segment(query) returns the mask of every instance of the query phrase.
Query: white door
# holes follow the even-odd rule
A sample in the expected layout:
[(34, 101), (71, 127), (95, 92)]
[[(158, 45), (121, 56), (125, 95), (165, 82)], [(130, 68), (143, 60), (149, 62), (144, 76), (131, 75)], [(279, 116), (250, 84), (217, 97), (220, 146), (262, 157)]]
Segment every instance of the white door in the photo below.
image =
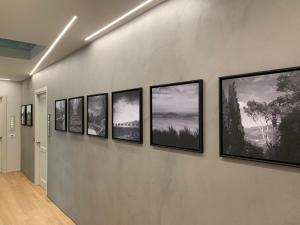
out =
[(37, 96), (38, 104), (36, 105), (37, 107), (36, 111), (37, 121), (36, 128), (37, 126), (36, 132), (37, 130), (36, 140), (38, 166), (38, 182), (41, 187), (46, 190), (47, 186), (47, 95), (46, 93), (42, 93)]

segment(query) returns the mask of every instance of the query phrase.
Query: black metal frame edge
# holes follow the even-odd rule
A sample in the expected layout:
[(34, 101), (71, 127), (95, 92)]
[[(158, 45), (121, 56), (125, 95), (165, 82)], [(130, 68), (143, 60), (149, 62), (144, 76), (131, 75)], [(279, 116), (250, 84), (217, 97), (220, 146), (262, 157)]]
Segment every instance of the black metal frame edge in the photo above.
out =
[[(112, 135), (112, 139), (115, 140), (122, 141), (139, 144), (143, 144), (143, 88), (133, 88), (135, 89), (130, 89), (118, 91), (111, 92), (111, 110), (112, 118), (111, 123), (112, 129), (111, 131)], [(113, 119), (114, 118), (113, 114), (113, 110), (114, 94), (116, 94), (125, 92), (129, 92), (132, 91), (139, 91), (140, 96), (140, 100), (139, 104), (140, 104), (139, 110), (140, 122), (140, 140), (138, 141), (123, 139), (115, 138), (114, 136)]]
[[(71, 133), (76, 134), (80, 134), (84, 135), (85, 125), (85, 120), (84, 122), (85, 118), (84, 111), (85, 106), (84, 108), (85, 101), (84, 100), (84, 96), (80, 96), (76, 97), (68, 98), (68, 132)], [(80, 98), (82, 99), (82, 132), (74, 132), (70, 131), (70, 114), (69, 110), (70, 106), (70, 100), (76, 99)]]
[[(68, 102), (67, 104), (68, 100), (66, 97), (65, 99), (61, 99), (55, 100), (55, 104), (54, 108), (55, 106), (54, 112), (55, 116), (54, 114), (55, 120), (54, 119), (55, 129), (56, 131), (67, 132), (68, 128)], [(57, 129), (56, 124), (56, 102), (60, 102), (58, 101), (64, 101), (65, 103), (65, 128), (64, 130)]]
[[(87, 122), (86, 123), (87, 127), (86, 125), (86, 134), (89, 136), (101, 138), (103, 138), (107, 139), (108, 137), (108, 93), (100, 93), (102, 94), (97, 94), (89, 95), (87, 96), (86, 113)], [(105, 135), (103, 136), (93, 135), (88, 133), (88, 126), (89, 116), (88, 111), (89, 99), (90, 97), (94, 97), (97, 96), (105, 96), (105, 101), (106, 101), (105, 105), (106, 105), (105, 115), (106, 119), (105, 126)]]
[(219, 155), (220, 157), (236, 159), (251, 161), (262, 163), (266, 163), (276, 165), (278, 165), (296, 167), (300, 167), (300, 163), (292, 163), (275, 160), (271, 160), (255, 158), (251, 157), (234, 155), (223, 153), (223, 138), (222, 140), (223, 132), (223, 122), (222, 124), (223, 119), (222, 100), (222, 82), (223, 80), (240, 78), (250, 77), (255, 76), (270, 75), (278, 73), (282, 73), (296, 71), (300, 70), (300, 69), (299, 65), (298, 67), (293, 67), (278, 69), (269, 70), (240, 74), (225, 76), (219, 77)]
[[(203, 116), (204, 118), (203, 111), (203, 93), (204, 95), (203, 87), (204, 87), (202, 78), (197, 80), (185, 81), (165, 84), (159, 85), (154, 85), (149, 87), (150, 93), (150, 145), (155, 146), (167, 148), (171, 148), (175, 149), (182, 150), (199, 153), (203, 153), (204, 151), (204, 146), (203, 135), (204, 131), (203, 126)], [(187, 84), (191, 84), (192, 83), (198, 83), (199, 85), (199, 131), (200, 129), (201, 133), (199, 136), (199, 149), (181, 148), (183, 147), (170, 146), (158, 144), (153, 143), (153, 139), (152, 128), (153, 127), (152, 120), (152, 89), (154, 88), (171, 86)]]

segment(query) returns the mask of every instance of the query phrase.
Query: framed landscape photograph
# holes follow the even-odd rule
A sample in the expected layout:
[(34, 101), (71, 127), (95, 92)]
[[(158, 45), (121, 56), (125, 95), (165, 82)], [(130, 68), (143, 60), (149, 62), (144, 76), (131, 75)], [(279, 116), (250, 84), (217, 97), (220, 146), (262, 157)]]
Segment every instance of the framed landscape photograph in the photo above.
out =
[(55, 103), (55, 130), (60, 131), (67, 131), (67, 99), (62, 99), (60, 100), (56, 100)]
[(113, 139), (129, 141), (139, 143), (143, 143), (143, 117), (142, 106), (143, 102), (142, 88), (133, 89), (129, 90), (114, 92), (112, 94), (112, 137)]
[(203, 130), (202, 126), (203, 116), (202, 108), (203, 94), (203, 80), (195, 80), (197, 81), (192, 81), (160, 85), (150, 87), (150, 141), (152, 145), (182, 149), (202, 153), (203, 151)]
[(69, 110), (69, 114), (68, 129), (70, 133), (73, 133), (84, 134), (84, 97), (82, 96), (80, 97), (70, 98), (68, 101)]
[(224, 77), (220, 77), (220, 155), (225, 156), (283, 164), (299, 166), (300, 164), (300, 67), (268, 71)]
[(21, 107), (21, 125), (24, 126), (25, 126), (27, 121), (26, 120), (26, 107), (27, 106), (23, 105)]
[(32, 104), (30, 104), (26, 106), (26, 125), (28, 126), (32, 126), (33, 115), (32, 110)]
[(104, 94), (100, 94), (87, 96), (87, 134), (93, 136), (101, 137), (106, 138), (108, 137), (108, 94), (106, 93)]

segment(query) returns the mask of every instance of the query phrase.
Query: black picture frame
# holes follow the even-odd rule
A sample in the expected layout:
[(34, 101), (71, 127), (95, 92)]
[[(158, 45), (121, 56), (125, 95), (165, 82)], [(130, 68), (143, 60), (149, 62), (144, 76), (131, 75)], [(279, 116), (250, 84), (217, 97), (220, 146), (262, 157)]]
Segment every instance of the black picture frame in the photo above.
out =
[(26, 116), (26, 105), (21, 105), (20, 112), (21, 110), (20, 115), (21, 113), (20, 117), (21, 123), (22, 126), (26, 126), (27, 119)]
[[(203, 146), (203, 80), (199, 79), (200, 80), (195, 80), (180, 82), (179, 82), (157, 85), (150, 86), (150, 144), (153, 146), (163, 147), (194, 152), (200, 153), (204, 153)], [(160, 88), (175, 86), (186, 85), (188, 84), (198, 84), (198, 99), (197, 103), (198, 107), (198, 136), (196, 139), (197, 143), (198, 141), (198, 146), (194, 148), (190, 147), (182, 146), (163, 143), (164, 144), (156, 142), (155, 143), (154, 133), (153, 135), (154, 130), (153, 121), (154, 116), (153, 109), (153, 89)]]
[[(66, 132), (67, 130), (68, 119), (67, 114), (68, 114), (67, 111), (68, 111), (67, 104), (67, 99), (58, 99), (60, 100), (55, 100), (55, 130), (58, 131)], [(58, 103), (62, 102), (64, 107), (63, 118), (59, 118), (63, 115), (57, 115), (61, 112), (58, 112), (57, 105)], [(58, 119), (60, 120), (64, 120), (64, 125), (58, 125)]]
[[(108, 93), (103, 93), (101, 94), (88, 95), (87, 98), (87, 124), (86, 131), (87, 135), (102, 138), (108, 138)], [(89, 109), (90, 103), (90, 99), (94, 97), (101, 97), (99, 96), (103, 96), (105, 101), (104, 105), (105, 105), (104, 113), (105, 121), (105, 125), (104, 123), (105, 128), (104, 128), (105, 130), (103, 135), (95, 134), (93, 134), (90, 132), (89, 131), (90, 115), (89, 111), (91, 110)]]
[[(84, 96), (78, 96), (80, 97), (76, 97), (70, 98), (68, 100), (68, 131), (69, 133), (80, 134), (84, 134)], [(73, 118), (72, 119), (73, 114), (71, 108), (72, 101), (74, 101), (75, 100), (80, 100), (81, 102), (79, 106), (78, 107), (79, 110), (81, 110), (81, 115), (77, 116), (80, 121), (76, 121), (81, 123), (78, 131), (77, 132), (73, 126), (72, 128), (72, 123), (74, 123)]]
[[(111, 106), (112, 112), (112, 119), (111, 123), (112, 127), (112, 139), (115, 140), (125, 141), (139, 144), (143, 144), (143, 89), (141, 88), (133, 88), (135, 89), (131, 89), (125, 90), (112, 92), (111, 95), (112, 102)], [(125, 96), (126, 93), (130, 93), (131, 92), (137, 92), (138, 96), (138, 100), (139, 120), (139, 128), (138, 132), (139, 138), (135, 140), (134, 138), (130, 139), (123, 138), (117, 137), (116, 130), (117, 129), (114, 125), (114, 117), (115, 119), (114, 110), (114, 106), (116, 95), (118, 95), (122, 94)]]
[(30, 104), (26, 105), (26, 126), (32, 127), (33, 125), (33, 104)]
[[(223, 82), (227, 80), (233, 80), (243, 78), (258, 78), (262, 79), (262, 76), (281, 76), (279, 75), (286, 76), (291, 76), (297, 77), (296, 80), (300, 83), (300, 67), (290, 67), (292, 68), (287, 68), (271, 70), (255, 72), (235, 75), (225, 76), (219, 78), (219, 132), (220, 148), (219, 153), (220, 157), (237, 159), (254, 161), (264, 163), (277, 164), (286, 166), (290, 166), (299, 167), (300, 165), (300, 159), (296, 161), (288, 161), (282, 157), (276, 158), (279, 156), (272, 158), (266, 158), (260, 157), (250, 156), (244, 153), (244, 155), (238, 154), (228, 153), (228, 150), (224, 149), (224, 145), (226, 145), (227, 138), (224, 138), (224, 134), (227, 132), (224, 132), (225, 126), (224, 121), (224, 113), (225, 109), (224, 108), (223, 100), (224, 95), (227, 95), (223, 91)], [(299, 151), (300, 146), (299, 137), (299, 133), (296, 143), (297, 147), (294, 151)], [(280, 96), (277, 96), (272, 102), (268, 103), (266, 101), (266, 106), (270, 104), (274, 105)], [(263, 87), (256, 91), (256, 93), (260, 93), (264, 90), (267, 90), (267, 88)], [(299, 115), (298, 115), (297, 124), (297, 130), (300, 126)], [(278, 121), (273, 121), (275, 126), (279, 126), (282, 124), (282, 120), (279, 125), (277, 125)], [(284, 104), (284, 95), (282, 99), (281, 98), (282, 103), (281, 107), (285, 107)], [(279, 84), (280, 80), (277, 79), (277, 85)], [(290, 143), (296, 144), (292, 140)], [(289, 79), (288, 77), (283, 79)], [(249, 107), (248, 103), (247, 105), (248, 109)]]

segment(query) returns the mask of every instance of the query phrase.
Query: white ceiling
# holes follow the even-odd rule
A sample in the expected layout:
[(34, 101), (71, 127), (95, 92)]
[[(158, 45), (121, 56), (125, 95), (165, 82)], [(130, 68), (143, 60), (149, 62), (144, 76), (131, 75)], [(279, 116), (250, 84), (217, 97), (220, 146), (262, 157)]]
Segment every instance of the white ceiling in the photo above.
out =
[[(0, 55), (0, 78), (10, 78), (14, 80), (23, 80), (27, 78), (32, 69), (55, 39), (74, 15), (79, 16), (75, 23), (55, 48), (38, 69), (39, 71), (68, 55), (80, 48), (89, 43), (84, 41), (87, 36), (104, 26), (145, 1), (146, 0), (20, 0), (1, 0), (0, 9), (0, 38), (10, 39), (25, 42), (33, 43), (46, 46), (46, 49), (30, 60), (17, 59), (2, 57)], [(162, 1), (156, 0), (146, 9), (148, 9)]]

